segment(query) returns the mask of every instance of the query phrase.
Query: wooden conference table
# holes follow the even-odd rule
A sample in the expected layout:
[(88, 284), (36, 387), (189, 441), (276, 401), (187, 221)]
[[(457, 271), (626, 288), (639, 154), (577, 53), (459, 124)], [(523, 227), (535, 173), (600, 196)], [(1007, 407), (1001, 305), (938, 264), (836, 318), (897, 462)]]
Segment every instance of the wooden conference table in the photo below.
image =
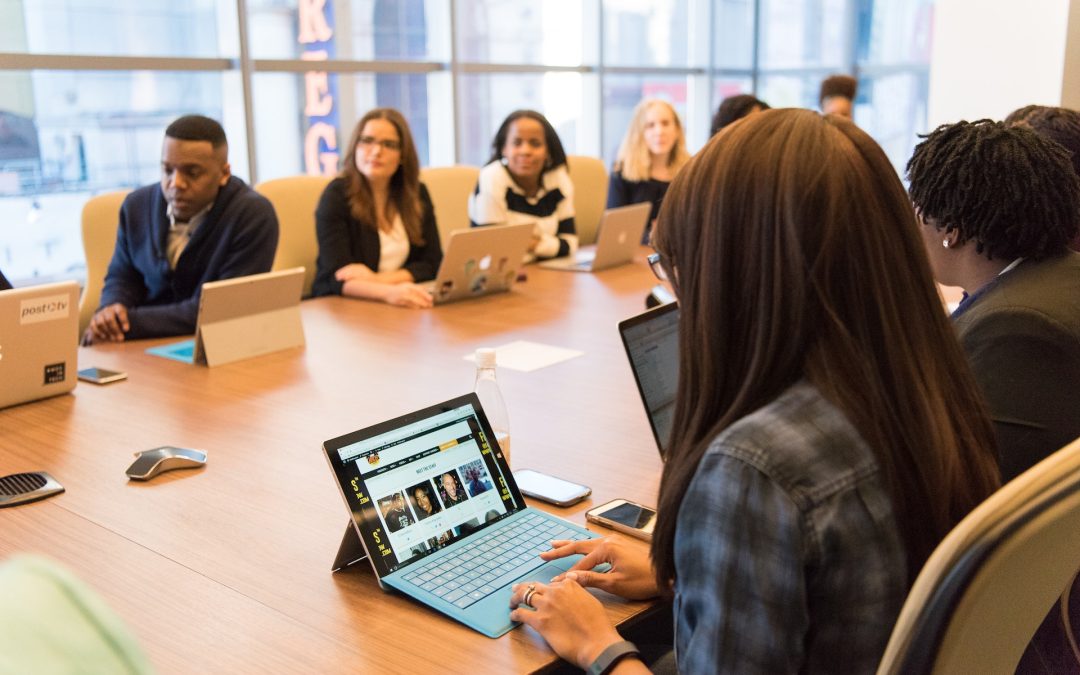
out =
[[(57, 559), (97, 590), (130, 626), (160, 672), (379, 672), (530, 671), (554, 664), (555, 656), (533, 630), (522, 627), (499, 639), (491, 640), (403, 596), (380, 591), (367, 564), (333, 575), (329, 570), (348, 516), (320, 447), (324, 440), (472, 390), (475, 366), (462, 358), (479, 346), (495, 346), (522, 339), (584, 351), (585, 355), (528, 374), (500, 368), (499, 379), (510, 413), (513, 466), (534, 468), (592, 486), (592, 498), (565, 510), (539, 505), (583, 525), (585, 510), (617, 496), (655, 505), (661, 464), (617, 332), (615, 322), (643, 310), (643, 297), (655, 281), (642, 255), (633, 264), (592, 275), (528, 268), (528, 280), (508, 293), (420, 312), (334, 297), (302, 303), (307, 346), (212, 369), (170, 361), (144, 352), (165, 339), (80, 349), (79, 364), (127, 371), (129, 380), (105, 386), (80, 384), (72, 394), (0, 411), (0, 474), (48, 470), (68, 491), (48, 500), (0, 511), (0, 558), (27, 551)], [(205, 469), (167, 473), (147, 483), (129, 482), (124, 473), (135, 451), (172, 444), (208, 451)], [(609, 617), (620, 622), (645, 616), (649, 603), (628, 603), (603, 594)]]

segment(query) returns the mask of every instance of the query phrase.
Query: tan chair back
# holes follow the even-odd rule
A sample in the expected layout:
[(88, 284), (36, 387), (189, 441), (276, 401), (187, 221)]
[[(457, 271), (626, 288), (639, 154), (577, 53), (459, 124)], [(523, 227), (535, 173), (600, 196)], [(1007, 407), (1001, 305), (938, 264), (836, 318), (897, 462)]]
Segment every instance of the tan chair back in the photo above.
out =
[(571, 154), (567, 159), (569, 174), (574, 187), (575, 224), (580, 245), (594, 244), (596, 240), (598, 226), (606, 206), (609, 177), (605, 164), (599, 158)]
[(267, 198), (274, 207), (279, 222), (280, 232), (278, 245), (272, 269), (276, 271), (297, 267), (305, 267), (302, 297), (310, 297), (316, 269), (318, 246), (315, 224), (315, 212), (319, 199), (332, 177), (300, 175), (270, 180), (255, 185), (255, 190)]
[(1062, 449), (1001, 488), (962, 520), (934, 551), (917, 578), (903, 608), (878, 669), (879, 675), (963, 672), (1012, 675), (1031, 638), (1080, 568), (1080, 439)]
[(451, 231), (469, 228), (468, 201), (476, 187), (480, 169), (473, 166), (455, 165), (444, 167), (429, 167), (421, 169), (420, 180), (427, 188), (433, 204), (442, 246), (445, 250)]
[(115, 248), (118, 227), (120, 207), (129, 190), (120, 190), (91, 197), (83, 206), (81, 218), (81, 231), (86, 267), (86, 282), (79, 302), (79, 334), (81, 338), (100, 302), (105, 276)]

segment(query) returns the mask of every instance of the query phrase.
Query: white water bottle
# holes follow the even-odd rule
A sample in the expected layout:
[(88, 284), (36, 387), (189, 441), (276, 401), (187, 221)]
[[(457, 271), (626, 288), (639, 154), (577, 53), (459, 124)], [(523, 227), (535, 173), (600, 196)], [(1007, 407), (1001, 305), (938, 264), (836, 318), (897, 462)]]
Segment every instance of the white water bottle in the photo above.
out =
[(510, 442), (509, 423), (507, 409), (496, 379), (496, 351), (491, 348), (479, 348), (475, 353), (476, 370), (475, 391), (492, 428), (497, 442), (508, 465), (510, 461)]

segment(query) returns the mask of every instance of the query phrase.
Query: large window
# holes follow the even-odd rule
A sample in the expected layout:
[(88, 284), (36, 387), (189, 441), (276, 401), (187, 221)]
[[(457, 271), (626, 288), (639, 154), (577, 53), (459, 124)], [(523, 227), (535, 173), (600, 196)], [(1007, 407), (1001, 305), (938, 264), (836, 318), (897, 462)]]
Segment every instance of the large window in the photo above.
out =
[(568, 153), (599, 156), (610, 166), (635, 106), (644, 96), (669, 100), (682, 117), (691, 152), (708, 141), (710, 118), (723, 97), (752, 92), (772, 105), (816, 107), (819, 81), (833, 72), (853, 73), (860, 79), (855, 119), (881, 143), (896, 166), (902, 167), (925, 124), (932, 0), (548, 0), (526, 3), (515, 0), (121, 0), (0, 0), (0, 268), (18, 283), (83, 276), (84, 268), (79, 231), (80, 206), (93, 194), (157, 181), (162, 130), (174, 117), (194, 111), (222, 120), (229, 138), (232, 172), (251, 183), (298, 173), (334, 173), (356, 120), (374, 106), (398, 107), (408, 118), (423, 165), (482, 164), (490, 157), (492, 136), (505, 116), (516, 108), (534, 108), (549, 116)]

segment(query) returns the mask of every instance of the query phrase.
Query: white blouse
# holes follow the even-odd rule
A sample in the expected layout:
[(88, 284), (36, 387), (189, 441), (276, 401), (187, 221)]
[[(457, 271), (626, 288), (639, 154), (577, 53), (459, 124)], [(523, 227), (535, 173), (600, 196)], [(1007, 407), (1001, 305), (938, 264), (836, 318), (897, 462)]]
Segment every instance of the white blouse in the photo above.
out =
[(380, 254), (377, 273), (392, 272), (402, 268), (408, 257), (410, 249), (410, 244), (401, 216), (396, 214), (390, 232), (385, 232), (379, 228)]

